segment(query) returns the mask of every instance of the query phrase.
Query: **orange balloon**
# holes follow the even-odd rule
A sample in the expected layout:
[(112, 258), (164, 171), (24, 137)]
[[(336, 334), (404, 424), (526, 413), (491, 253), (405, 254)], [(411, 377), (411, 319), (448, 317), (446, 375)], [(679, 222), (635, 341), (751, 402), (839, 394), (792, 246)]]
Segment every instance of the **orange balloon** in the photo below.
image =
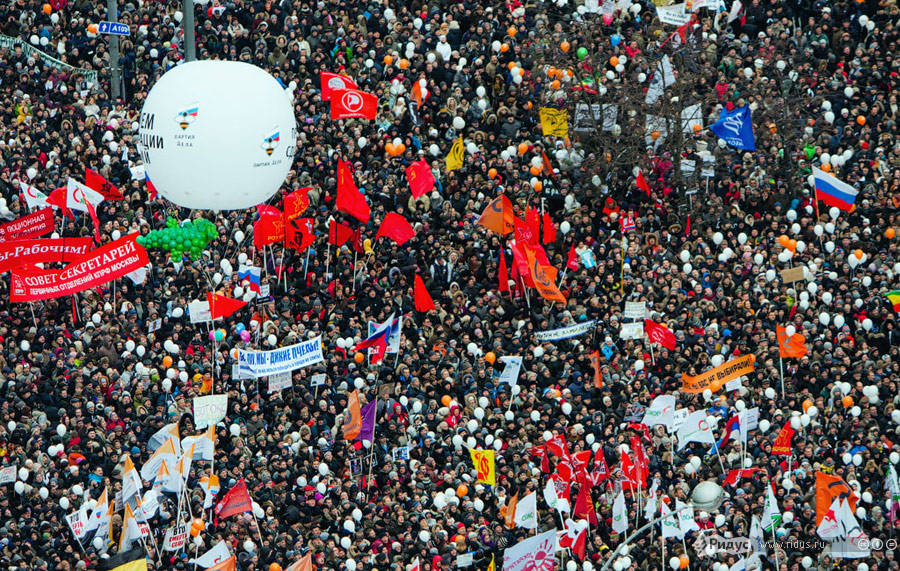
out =
[(397, 153), (397, 155), (403, 154), (404, 153), (406, 149), (406, 145), (402, 142), (399, 146), (395, 146), (395, 149)]
[(395, 147), (392, 142), (387, 142), (384, 146), (385, 151), (390, 155), (393, 156), (394, 154)]
[(524, 76), (525, 71), (524, 68), (519, 67), (517, 70), (519, 76)]
[(712, 393), (713, 392), (718, 392), (722, 387), (722, 385), (720, 381), (716, 380), (713, 380), (709, 387)]
[(559, 90), (561, 86), (561, 84), (559, 80), (554, 80), (551, 84), (551, 88), (555, 90)]
[(44, 13), (49, 15), (52, 11), (52, 6), (49, 4), (44, 3), (42, 7)]
[(452, 399), (449, 395), (445, 395), (441, 398), (441, 402), (443, 406), (449, 406), (452, 400)]
[(797, 242), (795, 239), (790, 239), (787, 245), (787, 249), (794, 253), (796, 252)]
[(852, 397), (848, 395), (843, 397), (842, 402), (842, 403), (845, 408), (849, 408), (852, 407), (854, 402)]
[(776, 134), (777, 132), (777, 127), (774, 123), (770, 123), (768, 127), (771, 134)]
[(702, 126), (700, 124), (696, 123), (695, 122), (692, 127), (694, 133), (698, 133), (702, 130)]
[(534, 185), (533, 187), (536, 192), (541, 192), (543, 187), (542, 183), (541, 181), (537, 181)]
[(688, 567), (689, 563), (689, 558), (688, 556), (683, 554), (679, 558), (679, 564), (681, 569), (684, 569)]
[(861, 126), (865, 125), (866, 121), (866, 119), (864, 116), (860, 115), (856, 117), (856, 122)]
[(269, 567), (269, 571), (283, 571), (281, 565), (277, 563), (271, 563)]
[(507, 31), (509, 36), (511, 37), (515, 37), (517, 33), (517, 28), (513, 26), (510, 26)]
[(508, 70), (512, 71), (516, 66), (516, 63), (511, 61), (512, 62), (508, 62), (507, 66)]
[(655, 130), (651, 132), (651, 139), (654, 141), (658, 140), (661, 135), (661, 133), (659, 130)]
[(523, 155), (528, 151), (529, 145), (523, 142), (519, 144), (517, 148), (519, 155)]
[(610, 57), (609, 62), (611, 66), (615, 67), (618, 65), (619, 61), (618, 57), (614, 55), (615, 56)]
[(893, 239), (895, 236), (896, 232), (894, 228), (888, 228), (885, 232), (885, 237), (889, 239)]
[(549, 66), (546, 71), (548, 77), (552, 78), (555, 77), (557, 71), (555, 67), (551, 66)]
[(404, 58), (399, 60), (398, 65), (400, 68), (404, 70), (408, 68), (410, 64), (409, 60), (408, 60)]
[(531, 166), (530, 169), (530, 173), (535, 176), (539, 175), (541, 172), (541, 168), (536, 166)]
[(383, 59), (383, 61), (386, 65), (390, 66), (393, 62), (393, 57), (390, 55), (385, 55)]
[(484, 359), (488, 362), (492, 364), (494, 364), (496, 360), (496, 354), (492, 352), (488, 352), (484, 355)]
[(507, 52), (509, 49), (509, 45), (506, 43), (502, 43), (500, 48), (503, 53)]
[(464, 484), (460, 484), (457, 488), (456, 493), (457, 491), (457, 496), (462, 497), (466, 496), (468, 492), (468, 487)]
[(171, 356), (165, 355), (162, 361), (163, 367), (168, 368), (172, 367), (173, 361), (173, 360)]
[(488, 177), (492, 179), (497, 177), (497, 170), (494, 168), (490, 168), (488, 171)]
[(821, 169), (826, 172), (830, 172), (832, 168), (830, 163), (826, 163), (821, 165)]
[(854, 256), (859, 260), (861, 260), (864, 254), (862, 250), (860, 249), (858, 249), (854, 251)]
[(560, 49), (565, 53), (567, 53), (570, 49), (570, 43), (567, 41), (562, 41), (560, 45)]
[(365, 355), (361, 352), (357, 352), (354, 356), (354, 360), (357, 364), (361, 364), (365, 359)]
[(802, 409), (805, 414), (811, 406), (813, 406), (813, 402), (811, 399), (807, 399), (803, 401), (802, 405)]
[(98, 25), (96, 24), (89, 24), (87, 28), (90, 33), (96, 34), (98, 31)]
[(789, 243), (789, 238), (788, 236), (783, 234), (784, 235), (779, 236), (778, 240), (780, 245), (783, 247), (787, 247), (788, 241)]

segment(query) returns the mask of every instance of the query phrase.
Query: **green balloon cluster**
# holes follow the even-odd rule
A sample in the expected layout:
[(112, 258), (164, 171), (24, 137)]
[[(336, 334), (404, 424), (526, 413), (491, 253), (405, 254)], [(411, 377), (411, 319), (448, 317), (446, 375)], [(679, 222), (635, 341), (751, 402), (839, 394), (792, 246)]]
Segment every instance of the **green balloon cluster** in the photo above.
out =
[(174, 218), (168, 217), (165, 229), (151, 231), (146, 235), (137, 237), (137, 243), (149, 249), (160, 249), (169, 251), (172, 256), (187, 254), (194, 259), (198, 259), (201, 255), (204, 248), (214, 239), (218, 236), (218, 229), (213, 223), (205, 219), (194, 220), (179, 226), (178, 221)]
[(584, 47), (579, 47), (576, 52), (576, 54), (579, 60), (583, 60), (587, 57), (588, 53), (588, 50)]

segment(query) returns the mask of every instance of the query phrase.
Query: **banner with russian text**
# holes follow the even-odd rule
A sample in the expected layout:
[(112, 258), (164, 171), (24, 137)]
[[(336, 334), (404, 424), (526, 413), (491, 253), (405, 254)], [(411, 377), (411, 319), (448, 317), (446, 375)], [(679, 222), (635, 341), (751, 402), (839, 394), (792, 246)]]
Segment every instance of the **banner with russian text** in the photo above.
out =
[(110, 282), (150, 263), (146, 250), (135, 242), (138, 233), (133, 233), (90, 252), (80, 257), (61, 270), (49, 270), (31, 269), (13, 270), (11, 277), (10, 302), (24, 302), (61, 297), (74, 294)]
[(310, 366), (324, 360), (322, 348), (321, 335), (298, 344), (269, 351), (258, 351), (238, 350), (238, 366), (240, 374), (252, 377), (259, 377), (283, 373)]
[(63, 262), (73, 262), (90, 250), (92, 240), (89, 236), (82, 238), (32, 239), (13, 240), (0, 243), (0, 273), (29, 264)]
[(693, 377), (683, 374), (683, 384), (682, 391), (687, 393), (696, 394), (701, 393), (708, 388), (715, 392), (730, 381), (753, 372), (755, 357), (752, 353), (730, 361)]
[(0, 242), (19, 238), (36, 237), (52, 232), (55, 226), (55, 220), (52, 208), (48, 207), (26, 215), (7, 223), (0, 225)]

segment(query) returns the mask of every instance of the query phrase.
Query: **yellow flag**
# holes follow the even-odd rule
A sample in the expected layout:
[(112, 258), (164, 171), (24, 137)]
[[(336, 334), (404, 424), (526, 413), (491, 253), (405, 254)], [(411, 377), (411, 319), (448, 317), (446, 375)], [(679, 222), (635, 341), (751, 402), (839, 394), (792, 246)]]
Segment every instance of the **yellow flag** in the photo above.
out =
[(540, 109), (539, 114), (543, 136), (553, 136), (561, 138), (568, 137), (567, 111), (558, 109), (544, 107)]
[(492, 559), (487, 571), (496, 571), (495, 562), (495, 557), (493, 553), (492, 555)]
[(493, 450), (478, 450), (470, 449), (470, 453), (473, 464), (477, 471), (477, 478), (478, 482), (490, 485), (496, 485), (495, 462), (495, 454)]
[(463, 165), (464, 161), (464, 148), (462, 135), (453, 143), (453, 144), (445, 159), (447, 172), (449, 172), (460, 169)]

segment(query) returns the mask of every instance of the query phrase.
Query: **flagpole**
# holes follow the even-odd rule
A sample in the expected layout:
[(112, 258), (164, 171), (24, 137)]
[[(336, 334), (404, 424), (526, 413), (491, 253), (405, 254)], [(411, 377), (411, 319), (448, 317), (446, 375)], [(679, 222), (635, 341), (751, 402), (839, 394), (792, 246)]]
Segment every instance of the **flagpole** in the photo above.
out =
[(779, 349), (779, 369), (780, 377), (781, 393), (782, 399), (785, 399), (784, 372), (783, 371), (783, 359), (781, 355), (780, 346)]
[(37, 330), (38, 326), (34, 310), (34, 307), (33, 302), (29, 302), (29, 304), (31, 311), (35, 328), (36, 328)]
[(356, 271), (357, 259), (358, 253), (354, 246), (354, 259), (353, 264), (352, 287), (352, 291), (355, 295), (356, 277)]

